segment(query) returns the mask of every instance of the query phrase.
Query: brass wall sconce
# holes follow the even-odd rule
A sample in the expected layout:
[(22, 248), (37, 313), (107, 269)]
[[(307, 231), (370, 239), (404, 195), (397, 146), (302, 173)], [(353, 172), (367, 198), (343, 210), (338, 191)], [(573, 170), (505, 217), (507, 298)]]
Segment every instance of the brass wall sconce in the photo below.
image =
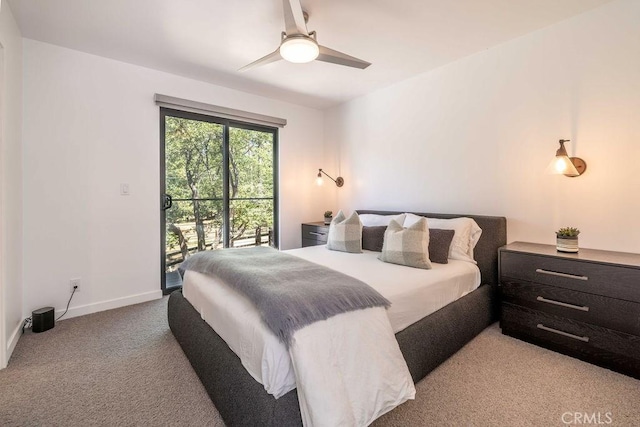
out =
[(318, 173), (317, 175), (316, 184), (319, 185), (319, 186), (323, 184), (323, 179), (322, 174), (324, 174), (325, 175), (335, 183), (337, 187), (342, 187), (344, 184), (344, 180), (343, 178), (339, 176), (335, 179), (334, 179), (320, 168)]
[(587, 166), (585, 161), (578, 157), (569, 157), (565, 147), (564, 148), (564, 143), (570, 141), (570, 140), (559, 139), (560, 148), (556, 152), (555, 156), (552, 160), (547, 169), (548, 173), (555, 174), (562, 174), (569, 177), (576, 177), (582, 175), (586, 170)]

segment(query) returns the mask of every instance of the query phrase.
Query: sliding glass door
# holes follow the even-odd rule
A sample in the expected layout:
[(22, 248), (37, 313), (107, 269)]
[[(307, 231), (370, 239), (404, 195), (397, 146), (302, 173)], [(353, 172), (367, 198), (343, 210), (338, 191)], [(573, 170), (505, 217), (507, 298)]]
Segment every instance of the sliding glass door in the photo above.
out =
[(165, 294), (182, 285), (177, 268), (182, 261), (196, 252), (231, 247), (250, 247), (260, 245), (277, 246), (277, 129), (227, 120), (198, 114), (161, 108), (161, 139), (162, 255), (162, 288)]

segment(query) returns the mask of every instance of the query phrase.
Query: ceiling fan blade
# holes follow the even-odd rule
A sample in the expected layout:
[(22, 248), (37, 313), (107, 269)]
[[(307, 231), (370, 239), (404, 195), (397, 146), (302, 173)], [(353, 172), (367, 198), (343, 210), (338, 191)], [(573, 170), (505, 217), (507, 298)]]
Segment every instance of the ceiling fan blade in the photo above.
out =
[(283, 0), (283, 6), (285, 22), (286, 32), (287, 35), (298, 34), (308, 35), (308, 31), (306, 25), (302, 8), (299, 0)]
[(282, 59), (278, 48), (273, 52), (239, 69), (238, 71), (241, 72), (247, 71), (256, 67), (268, 64)]
[(316, 60), (362, 69), (367, 68), (371, 63), (364, 61), (329, 48), (323, 46), (319, 46), (319, 55)]

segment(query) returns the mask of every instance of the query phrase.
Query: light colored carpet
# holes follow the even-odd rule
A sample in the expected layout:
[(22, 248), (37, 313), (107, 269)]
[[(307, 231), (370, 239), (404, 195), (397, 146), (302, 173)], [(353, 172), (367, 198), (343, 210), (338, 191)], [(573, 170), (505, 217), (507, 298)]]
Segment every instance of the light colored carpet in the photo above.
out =
[(170, 330), (167, 321), (167, 298), (159, 300), (61, 321), (51, 330), (38, 334), (27, 332), (19, 341), (6, 369), (0, 372), (0, 426), (41, 425), (70, 426), (107, 425), (195, 425), (224, 426), (223, 422)]
[[(61, 321), (54, 329), (41, 334), (26, 333), (20, 340), (7, 369), (0, 371), (0, 426), (45, 425), (83, 426), (92, 425), (194, 425), (223, 426), (221, 419), (171, 333), (166, 320), (166, 298), (156, 301)], [(640, 381), (507, 337), (494, 324), (418, 384), (417, 398), (377, 420), (375, 426), (471, 425), (476, 426), (531, 426), (563, 425), (579, 416), (584, 426), (584, 415), (600, 414), (601, 425), (640, 426)]]
[[(624, 375), (503, 335), (496, 322), (417, 384), (417, 398), (378, 419), (374, 426), (498, 426), (542, 426), (589, 425), (640, 426), (640, 381)], [(580, 422), (566, 423), (562, 421), (580, 420)], [(599, 422), (591, 422), (595, 417), (599, 416)]]

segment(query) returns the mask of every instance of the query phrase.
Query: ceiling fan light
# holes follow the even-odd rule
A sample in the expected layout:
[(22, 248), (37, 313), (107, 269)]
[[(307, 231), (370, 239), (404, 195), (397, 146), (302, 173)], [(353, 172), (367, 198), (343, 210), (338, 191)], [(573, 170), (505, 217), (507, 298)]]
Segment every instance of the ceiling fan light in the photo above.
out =
[(305, 63), (310, 62), (317, 58), (319, 54), (319, 48), (316, 42), (310, 38), (306, 37), (297, 37), (295, 38), (288, 38), (283, 41), (280, 47), (280, 54), (284, 60), (294, 63)]

